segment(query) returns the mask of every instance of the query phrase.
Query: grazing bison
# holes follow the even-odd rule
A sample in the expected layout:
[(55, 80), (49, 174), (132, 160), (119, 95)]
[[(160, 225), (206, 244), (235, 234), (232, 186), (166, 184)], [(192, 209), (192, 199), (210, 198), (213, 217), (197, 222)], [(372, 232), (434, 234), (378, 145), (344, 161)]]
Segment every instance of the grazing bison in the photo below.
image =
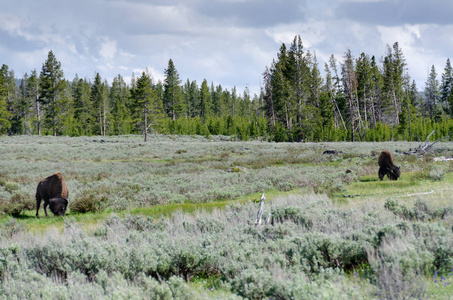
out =
[(400, 176), (400, 168), (394, 165), (393, 161), (393, 157), (391, 153), (387, 150), (383, 150), (380, 154), (378, 158), (379, 169), (378, 174), (380, 180), (384, 180), (383, 179), (386, 174), (388, 178), (390, 180), (397, 180)]
[[(38, 218), (38, 213), (40, 208), (41, 200), (44, 200), (44, 207), (45, 215), (48, 216), (47, 211), (47, 207), (49, 204), (51, 198), (52, 200), (51, 207), (51, 211), (56, 215), (60, 215), (61, 211), (65, 212), (67, 205), (67, 201), (69, 194), (64, 178), (60, 172), (56, 172), (56, 173), (40, 181), (37, 187), (36, 195), (37, 207), (36, 215)], [(61, 209), (64, 207), (64, 210)]]

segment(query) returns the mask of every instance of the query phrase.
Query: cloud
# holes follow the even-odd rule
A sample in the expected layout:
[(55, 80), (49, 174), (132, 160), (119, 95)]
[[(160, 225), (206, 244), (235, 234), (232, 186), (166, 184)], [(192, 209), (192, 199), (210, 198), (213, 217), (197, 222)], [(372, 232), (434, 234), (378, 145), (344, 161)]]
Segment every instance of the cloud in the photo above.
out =
[(197, 11), (209, 18), (219, 19), (223, 22), (227, 22), (231, 25), (240, 26), (247, 26), (263, 28), (271, 27), (275, 25), (286, 23), (290, 23), (304, 20), (306, 17), (304, 9), (306, 6), (306, 0), (285, 0), (284, 2), (277, 0), (256, 0), (238, 1), (213, 0), (209, 1), (198, 1)]
[(385, 54), (385, 46), (398, 41), (408, 62), (409, 72), (422, 88), (429, 67), (436, 63), (436, 69), (441, 70), (453, 47), (452, 28), (453, 2), (438, 0), (428, 1), (368, 0), (325, 0), (321, 1), (293, 0), (122, 0), (70, 1), (48, 0), (39, 1), (27, 0), (5, 1), (0, 12), (0, 54), (3, 60), (19, 76), (34, 69), (39, 70), (47, 57), (48, 50), (52, 50), (60, 62), (68, 79), (77, 74), (81, 77), (92, 77), (97, 70), (103, 78), (112, 78), (120, 74), (125, 78), (148, 67), (157, 78), (162, 78), (169, 59), (173, 60), (182, 80), (190, 79), (201, 83), (203, 79), (229, 87), (237, 86), (239, 90), (249, 86), (252, 93), (258, 93), (263, 71), (276, 57), (282, 43), (290, 44), (296, 35), (300, 35), (305, 49), (316, 53), (321, 70), (332, 53), (340, 61), (348, 48), (357, 57), (362, 52), (379, 58)]
[(394, 26), (404, 24), (440, 24), (444, 25), (453, 23), (451, 16), (453, 12), (453, 2), (444, 0), (433, 0), (429, 1), (421, 0), (402, 1), (396, 0), (387, 0), (383, 1), (361, 1), (363, 2), (350, 1), (341, 3), (336, 11), (338, 17), (353, 19), (359, 22), (389, 26)]
[(110, 38), (106, 37), (108, 38), (104, 38), (102, 43), (101, 44), (101, 48), (99, 52), (99, 54), (105, 61), (109, 62), (113, 60), (117, 51), (117, 42), (115, 41), (110, 40)]

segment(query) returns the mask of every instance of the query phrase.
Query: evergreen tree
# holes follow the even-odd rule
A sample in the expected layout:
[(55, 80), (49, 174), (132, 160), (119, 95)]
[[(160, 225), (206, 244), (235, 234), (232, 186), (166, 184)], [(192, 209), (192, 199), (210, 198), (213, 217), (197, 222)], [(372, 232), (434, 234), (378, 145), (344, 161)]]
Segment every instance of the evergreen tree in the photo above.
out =
[(168, 116), (173, 120), (180, 116), (184, 115), (186, 111), (186, 108), (184, 104), (181, 91), (179, 75), (171, 58), (168, 63), (168, 67), (165, 70), (164, 93), (163, 102)]
[[(46, 125), (52, 130), (53, 135), (57, 135), (58, 119), (57, 112), (61, 109), (57, 106), (62, 103), (59, 99), (62, 88), (61, 82), (63, 81), (63, 71), (61, 67), (61, 64), (56, 58), (52, 51), (49, 51), (47, 59), (42, 66), (39, 83), (39, 101), (43, 104), (44, 116)], [(41, 134), (41, 129), (39, 125), (38, 134)]]
[(73, 90), (74, 112), (74, 117), (77, 123), (76, 128), (79, 135), (90, 135), (94, 134), (93, 129), (93, 125), (94, 121), (92, 113), (91, 92), (91, 83), (85, 79), (79, 79), (77, 74), (73, 81), (72, 86)]
[(383, 84), (384, 92), (384, 99), (383, 103), (389, 119), (388, 122), (392, 125), (398, 125), (399, 121), (398, 117), (401, 110), (401, 106), (404, 93), (403, 87), (404, 83), (404, 74), (406, 63), (402, 51), (399, 47), (398, 42), (394, 43), (392, 48), (387, 45), (387, 52), (384, 61), (384, 86)]
[(356, 122), (359, 120), (359, 116), (357, 116), (358, 108), (356, 104), (357, 88), (357, 75), (355, 71), (354, 61), (350, 50), (348, 49), (345, 55), (345, 60), (342, 66), (342, 72), (344, 92), (348, 102), (348, 106), (349, 110), (348, 112), (350, 136), (350, 139), (353, 143), (355, 140), (355, 135), (354, 135), (357, 126)]
[(144, 140), (146, 143), (148, 134), (149, 127), (154, 126), (157, 128), (159, 127), (163, 117), (162, 110), (163, 110), (162, 103), (156, 95), (152, 87), (152, 81), (149, 75), (143, 72), (141, 77), (137, 79), (137, 87), (135, 95), (135, 105), (136, 109), (142, 111), (142, 128), (144, 136)]
[(332, 54), (329, 60), (329, 64), (325, 63), (326, 81), (326, 91), (328, 94), (329, 100), (331, 104), (334, 108), (333, 118), (333, 122), (336, 129), (341, 128), (347, 131), (342, 111), (339, 106), (338, 101), (340, 98), (341, 92), (339, 84), (340, 80), (338, 74), (335, 57)]
[(41, 103), (39, 100), (39, 77), (36, 70), (33, 70), (26, 80), (26, 90), (25, 94), (34, 111), (33, 115), (34, 125), (39, 135), (40, 131), (41, 109)]
[(372, 120), (373, 127), (376, 127), (378, 123), (383, 120), (382, 103), (383, 79), (382, 75), (377, 64), (374, 56), (372, 56), (370, 65), (371, 69), (371, 73), (370, 94), (371, 99), (370, 100)]
[(130, 91), (121, 75), (119, 75), (113, 79), (112, 85), (110, 89), (110, 94), (109, 96), (112, 109), (113, 127), (113, 134), (117, 135), (130, 134), (132, 130), (131, 129), (132, 121), (131, 116), (129, 98), (130, 100)]
[(22, 133), (28, 135), (32, 133), (33, 131), (32, 125), (34, 110), (35, 101), (36, 97), (32, 90), (37, 90), (38, 83), (35, 81), (37, 77), (35, 70), (33, 79), (30, 79), (30, 76), (25, 72), (24, 76), (21, 81), (20, 92), (21, 99), (19, 103), (19, 107), (23, 125)]
[(210, 93), (211, 91), (212, 109), (212, 114), (220, 117), (222, 113), (221, 97), (222, 93), (222, 89), (221, 85), (219, 85), (216, 87), (215, 88), (213, 83), (211, 83), (211, 88)]
[(8, 99), (8, 85), (7, 87), (8, 80), (7, 82), (8, 74), (8, 66), (4, 64), (3, 63), (0, 73), (0, 134), (5, 134), (10, 129), (11, 125), (10, 120), (11, 114), (8, 110), (7, 97)]
[(109, 101), (108, 86), (106, 82), (103, 82), (99, 73), (96, 73), (94, 82), (91, 91), (91, 98), (92, 115), (91, 119), (97, 121), (93, 124), (94, 128), (94, 132), (96, 132), (103, 136), (106, 135), (107, 128), (107, 124), (109, 120), (110, 113), (109, 108)]
[(357, 89), (360, 115), (363, 116), (363, 120), (366, 128), (370, 122), (375, 124), (375, 120), (373, 123), (372, 113), (371, 113), (373, 105), (372, 96), (373, 85), (372, 84), (372, 73), (371, 62), (369, 56), (364, 53), (362, 53), (356, 62), (357, 76)]
[(453, 116), (453, 112), (451, 102), (450, 104), (448, 100), (450, 95), (452, 91), (453, 77), (453, 69), (450, 62), (450, 61), (449, 57), (446, 62), (446, 65), (444, 69), (444, 73), (442, 75), (442, 80), (440, 88), (440, 96), (439, 100), (442, 105), (450, 116)]
[(211, 114), (211, 108), (212, 104), (211, 95), (206, 79), (204, 79), (201, 85), (199, 95), (199, 106), (198, 111), (200, 112), (200, 116), (203, 123), (203, 124), (206, 123), (207, 118), (209, 118)]
[(74, 116), (74, 112), (73, 93), (71, 85), (69, 81), (65, 79), (59, 82), (60, 88), (59, 97), (57, 98), (57, 102), (55, 108), (55, 113), (56, 117), (55, 119), (56, 123), (56, 127), (57, 133), (70, 136), (74, 136), (79, 134), (77, 129), (77, 125)]
[(437, 79), (437, 74), (434, 65), (433, 65), (430, 72), (426, 83), (425, 92), (425, 107), (429, 114), (429, 117), (437, 121), (439, 121), (441, 117), (442, 112), (442, 108), (438, 102), (439, 96), (439, 82)]
[(195, 80), (191, 82), (188, 78), (186, 82), (184, 85), (183, 90), (183, 94), (184, 94), (187, 111), (187, 113), (186, 117), (190, 118), (194, 117), (199, 114), (199, 112), (197, 108), (199, 105), (198, 106), (199, 98), (199, 93), (197, 84)]
[(6, 75), (5, 80), (6, 78), (7, 97), (8, 111), (10, 111), (10, 122), (11, 126), (9, 130), (9, 134), (12, 135), (23, 134), (24, 130), (23, 119), (23, 114), (22, 112), (24, 108), (22, 103), (22, 97), (20, 93), (21, 92), (16, 82), (15, 75), (13, 70), (2, 70)]

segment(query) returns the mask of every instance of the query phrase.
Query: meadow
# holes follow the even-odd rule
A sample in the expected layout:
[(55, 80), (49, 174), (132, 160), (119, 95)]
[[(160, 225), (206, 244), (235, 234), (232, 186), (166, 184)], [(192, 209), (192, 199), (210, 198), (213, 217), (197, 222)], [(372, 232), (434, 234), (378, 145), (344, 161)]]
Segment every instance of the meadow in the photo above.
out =
[[(453, 143), (436, 143), (431, 152), (421, 157), (402, 153), (419, 146), (420, 142), (350, 143), (272, 143), (265, 141), (238, 142), (227, 136), (181, 136), (153, 135), (146, 144), (140, 136), (74, 137), (28, 136), (0, 137), (0, 299), (350, 299), (453, 299), (453, 204), (452, 199), (453, 161), (433, 162), (435, 156), (453, 157)], [(34, 195), (38, 181), (58, 171), (64, 175), (69, 191), (69, 208), (65, 217), (44, 216), (42, 207), (36, 219)], [(398, 181), (378, 180), (377, 156), (384, 149), (390, 150), (403, 175)], [(270, 223), (255, 225), (261, 193), (265, 193), (264, 216), (271, 215)], [(328, 148), (342, 151), (339, 155), (322, 154)]]

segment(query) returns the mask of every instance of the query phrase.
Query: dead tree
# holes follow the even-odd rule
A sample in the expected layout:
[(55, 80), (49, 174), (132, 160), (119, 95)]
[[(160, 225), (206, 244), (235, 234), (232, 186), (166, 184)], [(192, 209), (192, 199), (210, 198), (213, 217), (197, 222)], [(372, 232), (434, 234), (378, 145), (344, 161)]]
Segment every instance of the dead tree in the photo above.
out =
[(260, 205), (259, 210), (257, 214), (257, 220), (255, 222), (255, 226), (257, 225), (261, 225), (261, 221), (263, 213), (264, 199), (265, 201), (264, 193), (263, 193), (260, 200)]
[(439, 139), (430, 144), (429, 139), (431, 135), (436, 131), (434, 129), (427, 137), (425, 142), (420, 144), (418, 147), (418, 148), (413, 149), (409, 149), (409, 151), (403, 153), (407, 155), (412, 154), (414, 154), (420, 156), (420, 157), (426, 154), (432, 150), (433, 145), (442, 140), (443, 139)]

